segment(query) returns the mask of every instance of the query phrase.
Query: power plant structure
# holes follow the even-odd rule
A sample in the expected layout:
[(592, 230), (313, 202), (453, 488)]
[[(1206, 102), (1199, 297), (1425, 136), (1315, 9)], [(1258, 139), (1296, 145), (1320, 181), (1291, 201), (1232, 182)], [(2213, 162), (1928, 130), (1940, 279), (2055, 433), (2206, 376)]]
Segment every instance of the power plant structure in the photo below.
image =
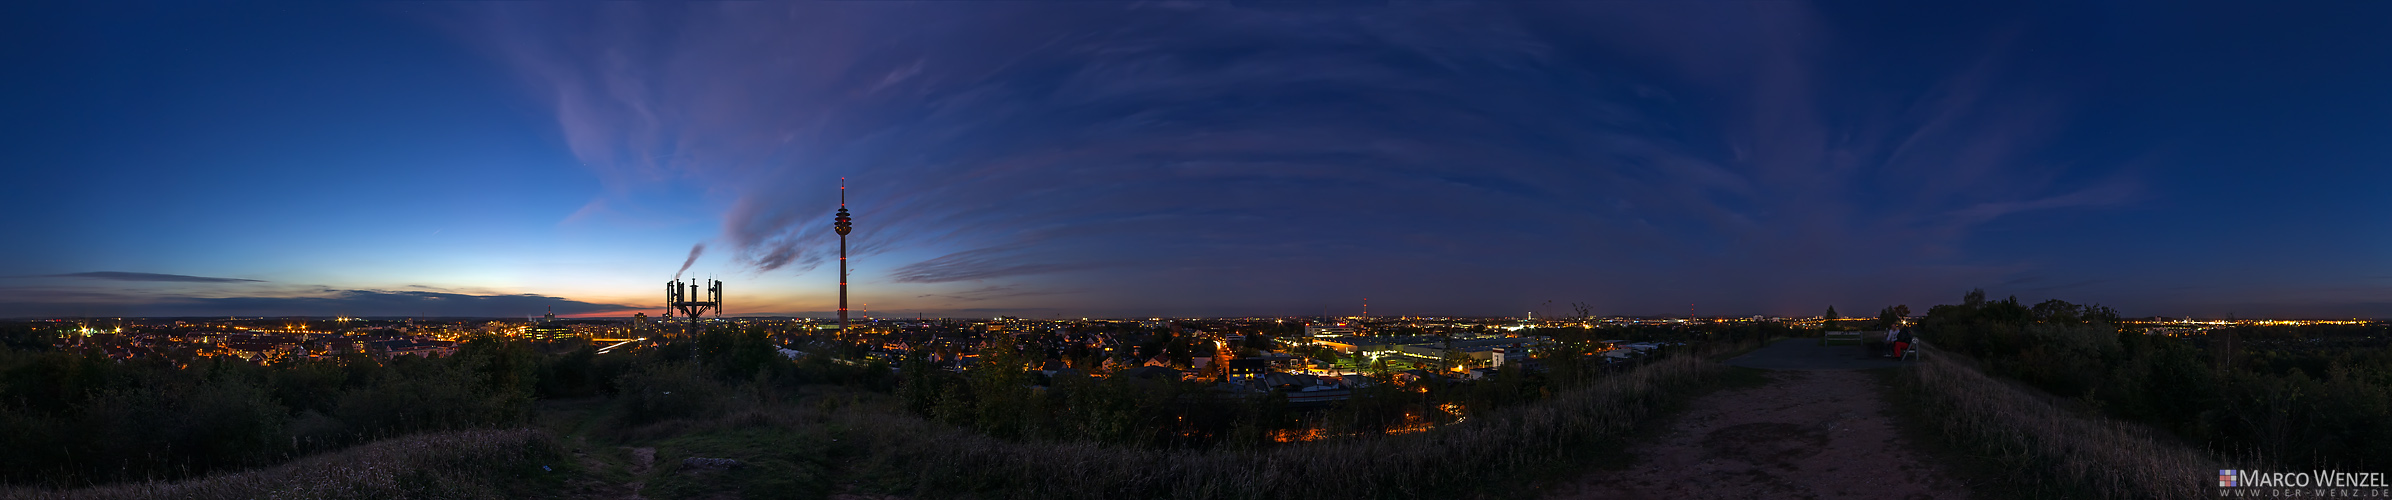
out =
[[(684, 338), (694, 337), (699, 330), (699, 323), (707, 312), (712, 312), (718, 319), (722, 311), (722, 282), (710, 279), (704, 280), (702, 289), (700, 281), (694, 278), (686, 284), (677, 278), (667, 283), (667, 310), (661, 322), (670, 322), (675, 311), (679, 312), (688, 319), (683, 334)], [(706, 300), (695, 300), (702, 291)]]
[(839, 237), (839, 303), (838, 312), (840, 324), (838, 335), (843, 339), (848, 333), (849, 326), (848, 309), (848, 292), (847, 237), (852, 229), (852, 220), (847, 205), (845, 178), (842, 176), (840, 190), (840, 205), (835, 218), (834, 228)]

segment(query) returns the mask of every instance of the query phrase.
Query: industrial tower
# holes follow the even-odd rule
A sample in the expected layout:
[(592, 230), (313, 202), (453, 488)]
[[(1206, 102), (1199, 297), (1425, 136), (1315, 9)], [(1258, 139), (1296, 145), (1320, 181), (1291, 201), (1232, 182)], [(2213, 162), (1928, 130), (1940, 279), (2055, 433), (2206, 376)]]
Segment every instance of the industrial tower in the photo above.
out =
[[(712, 311), (718, 318), (722, 310), (722, 287), (719, 281), (705, 279), (706, 285), (701, 291), (698, 280), (694, 278), (689, 283), (683, 283), (678, 278), (667, 283), (667, 321), (676, 309), (689, 319), (684, 331), (685, 338), (694, 336), (699, 327), (699, 322), (707, 311)], [(702, 290), (705, 294), (705, 300), (694, 300)]]
[(840, 190), (841, 201), (835, 220), (834, 228), (840, 238), (839, 261), (839, 307), (838, 311), (840, 323), (839, 335), (843, 338), (848, 334), (848, 293), (847, 235), (852, 231), (852, 220), (846, 205), (845, 178), (842, 176)]

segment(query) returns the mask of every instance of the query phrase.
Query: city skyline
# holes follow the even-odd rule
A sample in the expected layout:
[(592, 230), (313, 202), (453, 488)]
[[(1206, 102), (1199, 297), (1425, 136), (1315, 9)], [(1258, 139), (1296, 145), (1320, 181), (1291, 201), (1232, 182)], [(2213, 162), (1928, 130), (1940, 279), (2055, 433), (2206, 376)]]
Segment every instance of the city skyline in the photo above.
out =
[(2391, 95), (2390, 45), (2368, 43), (2385, 6), (2303, 5), (2252, 12), (2221, 5), (2132, 12), (2023, 6), (1550, 4), (1333, 6), (1038, 4), (379, 4), (280, 6), (31, 6), (6, 23), (25, 77), (0, 84), (14, 181), (4, 205), (22, 219), (0, 257), (0, 317), (263, 316), (610, 317), (663, 311), (654, 283), (684, 275), (729, 282), (733, 316), (832, 316), (839, 307), (835, 186), (855, 181), (854, 302), (889, 317), (1203, 317), (1353, 315), (1367, 296), (1380, 316), (1542, 316), (1583, 302), (1610, 316), (1808, 316), (1956, 303), (1963, 292), (2105, 304), (2130, 317), (2392, 318), (2392, 240), (2372, 188), (2392, 180)]

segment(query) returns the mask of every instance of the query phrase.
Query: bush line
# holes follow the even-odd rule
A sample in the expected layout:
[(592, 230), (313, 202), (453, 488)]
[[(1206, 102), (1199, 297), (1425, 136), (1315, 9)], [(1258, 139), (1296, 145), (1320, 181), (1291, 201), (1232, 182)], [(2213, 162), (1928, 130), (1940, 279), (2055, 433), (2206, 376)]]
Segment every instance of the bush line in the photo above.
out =
[(2212, 473), (2225, 467), (2206, 452), (2160, 439), (2147, 427), (2079, 413), (1984, 374), (1952, 355), (1938, 352), (1927, 357), (1902, 374), (1903, 388), (1927, 406), (1918, 413), (1927, 416), (1930, 428), (1955, 445), (1993, 463), (2037, 497), (2070, 496), (2129, 499), (2195, 498), (2216, 496)]

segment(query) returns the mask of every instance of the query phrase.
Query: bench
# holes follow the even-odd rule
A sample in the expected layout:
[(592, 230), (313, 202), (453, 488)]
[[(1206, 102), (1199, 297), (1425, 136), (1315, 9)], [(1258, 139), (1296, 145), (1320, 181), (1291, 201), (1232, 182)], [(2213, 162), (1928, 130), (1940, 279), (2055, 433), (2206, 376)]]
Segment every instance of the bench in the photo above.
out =
[(1862, 343), (1864, 336), (1864, 332), (1860, 331), (1830, 331), (1824, 332), (1821, 345), (1850, 345)]

